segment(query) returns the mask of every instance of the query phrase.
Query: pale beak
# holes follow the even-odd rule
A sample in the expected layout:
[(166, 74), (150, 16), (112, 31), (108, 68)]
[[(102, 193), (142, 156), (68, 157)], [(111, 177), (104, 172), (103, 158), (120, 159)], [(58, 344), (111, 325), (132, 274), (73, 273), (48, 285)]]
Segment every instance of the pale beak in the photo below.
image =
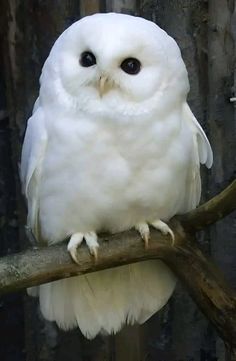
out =
[(105, 76), (101, 76), (99, 80), (99, 86), (98, 88), (100, 97), (102, 97), (109, 89), (110, 88), (108, 82), (108, 78)]

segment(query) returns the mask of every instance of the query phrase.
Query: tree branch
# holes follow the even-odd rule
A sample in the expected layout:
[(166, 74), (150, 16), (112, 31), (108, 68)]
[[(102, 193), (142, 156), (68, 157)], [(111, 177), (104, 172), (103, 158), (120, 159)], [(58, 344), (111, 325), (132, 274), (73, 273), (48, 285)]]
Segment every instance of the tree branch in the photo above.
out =
[(215, 326), (218, 332), (230, 349), (236, 349), (236, 299), (220, 272), (210, 260), (202, 254), (196, 245), (193, 232), (215, 222), (230, 213), (236, 206), (236, 181), (235, 181), (221, 193), (195, 210), (183, 216), (172, 219), (169, 224), (175, 235), (175, 245), (171, 244), (169, 237), (161, 235), (158, 231), (152, 229), (149, 248), (145, 249), (138, 233), (133, 230), (114, 235), (101, 235), (98, 261), (95, 262), (85, 246), (78, 248), (80, 265), (73, 263), (66, 249), (66, 244), (25, 251), (17, 254), (6, 256), (0, 260), (0, 293), (12, 292), (24, 288), (71, 276), (92, 272), (129, 263), (150, 259), (161, 259), (167, 264), (185, 285), (194, 300), (207, 317)]
[(188, 228), (193, 231), (201, 230), (207, 226), (214, 223), (219, 220), (223, 218), (230, 213), (236, 209), (236, 179), (231, 184), (220, 193), (210, 200), (197, 208), (186, 214), (180, 217), (182, 225)]

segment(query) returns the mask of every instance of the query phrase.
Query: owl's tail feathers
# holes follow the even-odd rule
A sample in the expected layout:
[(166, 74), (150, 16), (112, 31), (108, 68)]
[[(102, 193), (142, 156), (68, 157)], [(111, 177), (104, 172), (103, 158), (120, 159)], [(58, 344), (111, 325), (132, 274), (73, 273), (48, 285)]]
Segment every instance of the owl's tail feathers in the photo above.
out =
[(39, 292), (41, 311), (46, 319), (56, 322), (60, 328), (67, 330), (78, 326), (87, 338), (93, 339), (98, 333), (104, 333), (113, 334), (119, 331), (124, 324), (142, 323), (150, 317), (163, 306), (168, 300), (174, 289), (176, 281), (174, 276), (164, 263), (152, 260), (120, 267), (113, 269), (105, 270), (90, 274), (57, 281), (40, 286), (40, 292)]

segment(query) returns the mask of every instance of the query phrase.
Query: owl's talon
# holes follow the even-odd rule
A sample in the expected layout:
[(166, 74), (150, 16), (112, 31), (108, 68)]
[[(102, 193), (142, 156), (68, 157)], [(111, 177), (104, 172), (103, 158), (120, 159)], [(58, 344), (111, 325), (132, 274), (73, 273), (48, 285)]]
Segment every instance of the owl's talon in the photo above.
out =
[(174, 245), (175, 240), (175, 236), (173, 232), (169, 226), (165, 223), (159, 219), (151, 223), (151, 224), (154, 228), (158, 230), (164, 235), (165, 235), (169, 234), (171, 237), (172, 245)]
[(84, 239), (89, 249), (90, 252), (94, 257), (96, 261), (98, 257), (98, 249), (99, 245), (97, 241), (97, 236), (95, 232), (89, 232), (84, 234), (79, 232), (78, 233), (74, 233), (71, 237), (67, 247), (67, 249), (71, 256), (74, 261), (79, 265), (79, 261), (77, 255), (77, 250), (78, 248), (81, 244), (83, 240)]
[(89, 232), (84, 235), (84, 236), (86, 243), (90, 251), (91, 255), (93, 255), (95, 259), (96, 261), (98, 257), (98, 249), (99, 245), (97, 239), (97, 234), (94, 232)]
[(77, 256), (77, 250), (78, 246), (82, 243), (84, 235), (82, 235), (84, 234), (79, 232), (72, 235), (69, 242), (67, 246), (67, 249), (75, 263), (79, 264), (79, 262)]
[(96, 248), (90, 249), (90, 252), (93, 257), (94, 257), (95, 261), (95, 263), (98, 259), (98, 253), (97, 246)]
[(145, 245), (145, 248), (148, 248), (150, 236), (150, 232), (148, 224), (146, 222), (142, 222), (138, 224), (135, 227), (135, 229), (139, 232), (141, 236), (144, 241)]

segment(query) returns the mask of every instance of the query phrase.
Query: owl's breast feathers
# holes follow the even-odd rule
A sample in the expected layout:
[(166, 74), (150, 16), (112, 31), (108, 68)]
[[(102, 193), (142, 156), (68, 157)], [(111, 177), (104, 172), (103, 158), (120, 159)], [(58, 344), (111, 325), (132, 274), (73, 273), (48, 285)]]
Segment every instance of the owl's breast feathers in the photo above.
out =
[(193, 135), (191, 129), (184, 124), (180, 114), (176, 113), (163, 120), (155, 119), (137, 126), (134, 119), (127, 127), (111, 124), (105, 120), (94, 122), (94, 119), (84, 118), (77, 120), (66, 121), (63, 117), (58, 117), (56, 122), (47, 123), (47, 131), (49, 139), (41, 168), (39, 199), (39, 216), (43, 237), (53, 242), (61, 240), (70, 234), (77, 232), (108, 230), (112, 232), (125, 230), (142, 221), (151, 221), (158, 218), (165, 220), (187, 207), (184, 203), (189, 170), (192, 166), (194, 156)]

